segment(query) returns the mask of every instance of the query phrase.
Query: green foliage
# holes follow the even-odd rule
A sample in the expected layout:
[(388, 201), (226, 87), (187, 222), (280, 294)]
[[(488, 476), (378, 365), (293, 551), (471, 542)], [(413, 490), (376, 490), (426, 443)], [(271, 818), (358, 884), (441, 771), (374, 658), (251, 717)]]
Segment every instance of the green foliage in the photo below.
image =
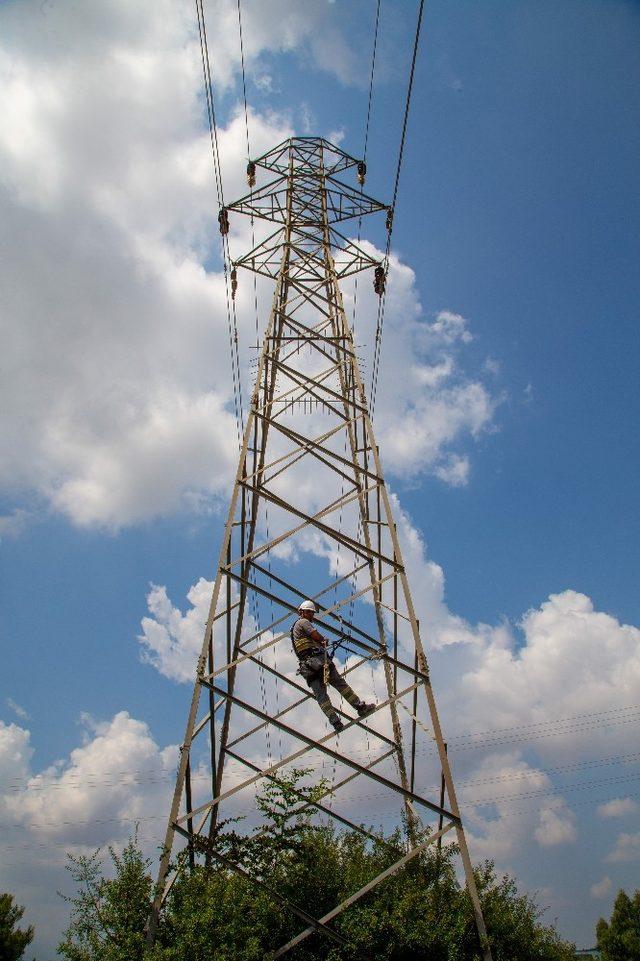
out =
[(600, 919), (597, 925), (597, 945), (601, 953), (602, 961), (640, 961), (640, 890), (636, 890), (631, 899), (622, 889), (617, 895), (611, 919), (608, 924), (604, 919)]
[[(184, 859), (160, 919), (156, 944), (149, 957), (144, 955), (142, 932), (152, 892), (147, 865), (133, 843), (116, 865), (116, 879), (105, 882), (95, 859), (71, 861), (83, 891), (74, 901), (74, 917), (60, 952), (71, 961), (213, 961), (269, 961), (276, 949), (305, 929), (307, 922), (291, 910), (292, 904), (318, 919), (393, 865), (405, 851), (402, 833), (368, 835), (315, 823), (313, 805), (326, 786), (305, 787), (305, 771), (296, 771), (268, 783), (257, 802), (266, 823), (258, 832), (241, 834), (229, 823), (221, 825), (211, 844), (211, 864), (190, 869)], [(342, 945), (314, 932), (286, 956), (296, 961), (479, 961), (480, 955), (471, 904), (455, 875), (453, 846), (439, 852), (430, 845), (331, 921), (331, 926), (347, 943)], [(519, 892), (510, 877), (497, 878), (491, 863), (477, 870), (477, 880), (496, 961), (571, 961), (573, 948), (562, 941), (553, 929), (543, 925), (535, 901)]]
[(109, 853), (116, 877), (107, 880), (103, 875), (98, 851), (89, 857), (74, 857), (70, 855), (67, 867), (78, 889), (76, 897), (65, 898), (72, 905), (71, 922), (64, 938), (58, 949), (59, 953), (70, 961), (142, 961), (145, 943), (144, 928), (148, 915), (152, 884), (149, 872), (150, 862), (143, 857), (134, 837), (119, 856), (111, 847)]
[(16, 927), (24, 915), (24, 908), (15, 904), (13, 896), (8, 893), (1, 893), (0, 898), (0, 960), (5, 961), (18, 961), (23, 958), (24, 952), (33, 939), (35, 929), (31, 926), (23, 930)]
[(495, 875), (492, 864), (488, 863), (475, 872), (486, 924), (491, 934), (494, 961), (511, 961), (516, 958), (520, 961), (536, 961), (546, 959), (557, 961), (572, 961), (575, 956), (575, 946), (562, 940), (553, 927), (546, 926), (541, 923), (542, 913), (534, 899), (518, 892), (516, 882), (506, 875), (499, 879)]

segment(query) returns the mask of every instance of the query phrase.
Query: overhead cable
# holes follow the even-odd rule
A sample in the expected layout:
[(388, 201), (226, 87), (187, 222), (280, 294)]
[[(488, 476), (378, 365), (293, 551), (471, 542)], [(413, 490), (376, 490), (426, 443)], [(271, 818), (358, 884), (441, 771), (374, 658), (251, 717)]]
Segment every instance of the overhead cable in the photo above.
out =
[[(564, 801), (563, 792), (576, 792), (597, 790), (606, 785), (628, 784), (640, 780), (640, 773), (612, 777), (600, 778), (582, 782), (560, 785), (552, 785), (543, 789), (489, 797), (479, 797), (471, 798), (464, 796), (464, 804), (481, 807), (485, 805), (526, 800), (536, 800), (551, 798), (560, 802)], [(27, 829), (54, 826), (78, 826), (90, 824), (121, 823), (138, 823), (164, 819), (163, 814), (139, 816), (113, 817), (98, 819), (90, 818), (85, 820), (52, 818), (54, 819), (26, 822), (22, 821), (0, 824), (0, 830)], [(334, 800), (341, 802), (367, 800), (388, 797), (387, 792), (378, 790), (364, 794), (345, 794), (335, 793)], [(602, 804), (617, 798), (598, 799)], [(248, 808), (253, 810), (253, 801), (240, 809)], [(435, 785), (426, 790), (435, 791)]]
[[(414, 78), (421, 33), (424, 5), (424, 0), (420, 0), (408, 84), (394, 185), (392, 202), (390, 207), (391, 225), (393, 222), (397, 201), (407, 133)], [(382, 339), (386, 302), (386, 288), (380, 298), (376, 328), (371, 385), (370, 408), (372, 419), (374, 411), (378, 384)], [(385, 274), (389, 268), (392, 229), (388, 232), (384, 263)]]
[[(366, 116), (362, 159), (366, 164), (371, 116), (373, 88), (375, 69), (381, 6), (381, 0), (377, 0), (374, 30), (374, 34), (369, 85), (368, 99)], [(352, 321), (352, 329), (355, 340), (355, 328), (357, 308), (358, 280), (357, 272), (354, 279), (354, 297)], [(363, 218), (361, 213), (358, 222), (358, 229), (357, 242), (359, 247), (361, 239), (362, 222)], [(361, 196), (364, 191), (364, 184), (360, 184), (360, 190)]]
[[(614, 727), (640, 721), (640, 705), (631, 705), (627, 707), (595, 712), (589, 712), (535, 724), (493, 729), (481, 732), (472, 732), (451, 737), (448, 742), (450, 751), (464, 751), (481, 746), (492, 747), (496, 744), (487, 736), (493, 734), (501, 735), (497, 742), (499, 747), (508, 731), (516, 735), (508, 743), (517, 743), (539, 737), (554, 737), (602, 727)], [(65, 780), (47, 784), (42, 782), (28, 786), (29, 791), (41, 791), (56, 788), (70, 788), (116, 784), (156, 782), (173, 777), (173, 773), (152, 768), (142, 769), (105, 771), (80, 775), (63, 775)], [(582, 762), (573, 762), (569, 765), (545, 769), (544, 774), (576, 767), (588, 766), (619, 761), (625, 763), (638, 757), (638, 752), (628, 754), (607, 756)], [(10, 791), (23, 791), (21, 784), (31, 779), (23, 777), (7, 778)], [(480, 744), (462, 744), (456, 746), (455, 742), (474, 737), (484, 738)], [(355, 754), (367, 752), (354, 750)]]
[[(196, 0), (196, 4), (205, 94), (218, 202), (221, 210), (225, 208), (224, 195), (217, 126), (209, 52), (204, 11), (203, 0)], [(235, 313), (235, 303), (232, 310), (233, 299), (230, 294), (228, 262), (231, 263), (228, 236), (222, 235), (223, 263), (229, 342), (231, 359), (235, 414), (239, 449), (242, 444), (243, 422), (243, 407), (239, 355), (237, 320)]]
[(391, 207), (393, 211), (396, 205), (403, 159), (411, 101), (414, 77), (420, 38), (424, 4), (424, 0), (420, 0), (418, 16), (408, 85), (398, 159), (394, 187), (393, 198)]

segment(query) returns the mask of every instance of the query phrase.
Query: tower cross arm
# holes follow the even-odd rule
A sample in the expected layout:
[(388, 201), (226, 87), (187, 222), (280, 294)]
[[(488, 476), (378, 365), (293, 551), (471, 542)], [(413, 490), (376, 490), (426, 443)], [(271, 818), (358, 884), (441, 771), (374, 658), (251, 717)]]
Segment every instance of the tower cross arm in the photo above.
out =
[(359, 165), (360, 161), (337, 146), (324, 138), (311, 136), (304, 137), (294, 137), (287, 139), (254, 160), (255, 165), (265, 169), (285, 173), (289, 170), (290, 159), (292, 155), (298, 165), (307, 167), (316, 166), (321, 162), (327, 172), (333, 173)]

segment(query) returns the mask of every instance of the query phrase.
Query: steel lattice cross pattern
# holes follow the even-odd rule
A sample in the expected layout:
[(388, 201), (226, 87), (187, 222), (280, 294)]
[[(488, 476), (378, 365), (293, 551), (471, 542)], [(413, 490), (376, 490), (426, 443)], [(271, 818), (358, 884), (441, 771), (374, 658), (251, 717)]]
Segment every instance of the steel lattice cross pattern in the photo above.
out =
[[(359, 161), (319, 137), (289, 139), (253, 162), (264, 183), (226, 208), (225, 226), (239, 213), (271, 224), (266, 237), (233, 265), (275, 280), (272, 304), (263, 339), (194, 688), (160, 868), (150, 936), (177, 869), (168, 867), (177, 836), (186, 841), (184, 864), (215, 857), (243, 875), (246, 869), (216, 852), (211, 842), (219, 822), (242, 811), (258, 831), (255, 790), (293, 767), (308, 769), (304, 784), (331, 782), (312, 804), (315, 818), (329, 818), (371, 837), (359, 821), (359, 798), (373, 800), (372, 812), (405, 812), (406, 841), (394, 865), (320, 919), (272, 892), (273, 897), (300, 919), (300, 933), (276, 952), (278, 958), (315, 931), (342, 942), (330, 921), (426, 847), (453, 829), (458, 843), (485, 961), (491, 956), (408, 580), (370, 418), (367, 398), (340, 287), (341, 278), (382, 265), (336, 226), (388, 208), (342, 179)], [(315, 600), (319, 613), (314, 623), (326, 638), (342, 642), (335, 662), (356, 692), (376, 697), (376, 710), (363, 721), (332, 691), (333, 702), (346, 727), (336, 735), (297, 670), (289, 632), (300, 602), (308, 598)]]

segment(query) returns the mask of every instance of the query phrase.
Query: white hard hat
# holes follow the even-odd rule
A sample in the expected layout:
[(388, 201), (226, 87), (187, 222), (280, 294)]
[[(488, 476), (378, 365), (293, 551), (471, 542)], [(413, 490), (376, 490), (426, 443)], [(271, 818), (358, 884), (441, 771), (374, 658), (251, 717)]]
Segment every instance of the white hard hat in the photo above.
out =
[(314, 602), (310, 600), (305, 600), (298, 606), (298, 611), (311, 611), (315, 613), (317, 612), (317, 608)]

